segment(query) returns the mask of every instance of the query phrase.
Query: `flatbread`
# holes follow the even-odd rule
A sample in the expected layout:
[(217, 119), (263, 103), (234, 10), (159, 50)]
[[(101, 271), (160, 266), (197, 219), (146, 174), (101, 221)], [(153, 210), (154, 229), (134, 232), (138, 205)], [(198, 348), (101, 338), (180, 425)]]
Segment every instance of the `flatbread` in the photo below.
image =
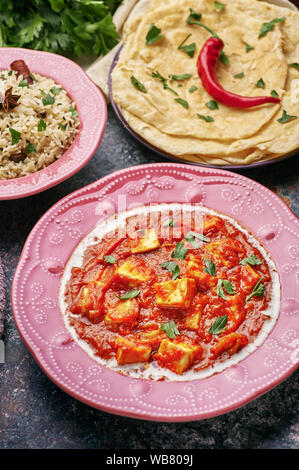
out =
[[(148, 11), (140, 17), (135, 17), (127, 22), (124, 31), (124, 46), (117, 65), (112, 74), (112, 85), (113, 97), (131, 128), (157, 148), (181, 158), (218, 165), (229, 164), (247, 164), (257, 160), (273, 158), (289, 152), (299, 147), (299, 119), (292, 120), (285, 124), (280, 124), (277, 120), (285, 109), (289, 115), (299, 115), (299, 72), (288, 65), (299, 60), (299, 34), (298, 29), (299, 13), (253, 0), (231, 0), (221, 13), (216, 12), (213, 2), (205, 0), (165, 0), (162, 5), (158, 0), (152, 0)], [(218, 78), (223, 87), (238, 94), (249, 96), (269, 95), (274, 88), (282, 99), (281, 105), (269, 104), (244, 110), (228, 107), (219, 103), (219, 109), (211, 112), (205, 104), (212, 99), (204, 89), (197, 74), (196, 61), (202, 46), (209, 36), (208, 32), (201, 27), (188, 25), (186, 21), (190, 8), (202, 13), (202, 21), (216, 31), (225, 42), (225, 52), (230, 59), (228, 67), (220, 63), (217, 69)], [(170, 90), (164, 90), (161, 82), (151, 76), (156, 70), (167, 79), (169, 75), (192, 74), (191, 78), (180, 82), (183, 86), (179, 88), (177, 81), (167, 82), (179, 95), (175, 96)], [(151, 46), (145, 46), (145, 37), (152, 22), (161, 29), (165, 38)], [(274, 30), (258, 40), (260, 28), (263, 23), (282, 16), (286, 18), (286, 22), (276, 24)], [(197, 47), (193, 60), (177, 47), (188, 34), (193, 34), (186, 43), (195, 42)], [(130, 79), (133, 74), (147, 89), (147, 93), (142, 93), (132, 85)], [(212, 115), (215, 121), (207, 123), (199, 119), (197, 114)], [(179, 97), (188, 102), (190, 108), (186, 109), (174, 100)], [(256, 83), (262, 77), (265, 83), (265, 89), (257, 88)], [(245, 43), (249, 44), (255, 48), (246, 54)], [(233, 76), (244, 71), (244, 78), (238, 79)], [(191, 86), (197, 86), (196, 92), (188, 93)]]

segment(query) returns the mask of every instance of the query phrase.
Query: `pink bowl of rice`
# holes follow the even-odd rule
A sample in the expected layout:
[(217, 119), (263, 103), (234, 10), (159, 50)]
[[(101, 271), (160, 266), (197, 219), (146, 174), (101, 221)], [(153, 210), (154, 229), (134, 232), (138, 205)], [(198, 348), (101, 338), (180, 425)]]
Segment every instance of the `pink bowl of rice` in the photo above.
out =
[[(100, 90), (89, 78), (80, 66), (63, 56), (45, 52), (14, 48), (1, 48), (0, 75), (0, 200), (5, 200), (26, 197), (43, 191), (67, 179), (77, 172), (92, 158), (102, 139), (107, 120), (107, 109), (106, 102)], [(26, 67), (17, 67), (21, 63)]]

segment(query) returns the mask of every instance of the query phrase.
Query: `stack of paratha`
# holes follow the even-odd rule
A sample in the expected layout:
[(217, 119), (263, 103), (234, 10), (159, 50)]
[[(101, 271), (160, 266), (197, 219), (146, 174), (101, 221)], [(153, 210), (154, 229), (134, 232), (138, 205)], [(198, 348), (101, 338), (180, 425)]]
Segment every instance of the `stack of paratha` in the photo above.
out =
[[(299, 67), (295, 67), (299, 60), (299, 12), (253, 0), (223, 0), (224, 7), (218, 11), (213, 0), (151, 0), (148, 9), (142, 16), (128, 20), (124, 33), (124, 45), (117, 64), (112, 73), (112, 90), (113, 98), (131, 128), (148, 142), (164, 152), (183, 159), (214, 165), (245, 165), (256, 161), (272, 159), (289, 153), (299, 148)], [(248, 109), (231, 108), (219, 103), (217, 109), (211, 109), (206, 105), (213, 99), (205, 90), (198, 75), (196, 63), (201, 47), (211, 35), (207, 30), (197, 25), (191, 25), (186, 22), (191, 8), (202, 15), (201, 21), (216, 32), (225, 43), (224, 51), (229, 60), (227, 65), (219, 61), (217, 69), (217, 79), (225, 89), (243, 96), (269, 96), (274, 92), (282, 99), (280, 104), (269, 104)], [(161, 30), (163, 38), (149, 45), (146, 44), (146, 37), (152, 25)], [(196, 43), (196, 48), (193, 57), (178, 47), (187, 38), (186, 44)], [(262, 25), (281, 18), (265, 35), (259, 37)], [(145, 88), (146, 93), (132, 83), (132, 76)], [(173, 76), (191, 76), (181, 80), (171, 80)], [(199, 115), (212, 118), (213, 120), (200, 119)], [(154, 77), (157, 73), (168, 82)]]

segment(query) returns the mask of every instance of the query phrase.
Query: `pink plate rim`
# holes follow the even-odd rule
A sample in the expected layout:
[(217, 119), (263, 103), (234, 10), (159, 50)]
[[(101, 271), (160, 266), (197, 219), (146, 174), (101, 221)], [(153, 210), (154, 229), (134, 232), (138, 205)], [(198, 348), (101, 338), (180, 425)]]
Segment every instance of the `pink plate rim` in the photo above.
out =
[[(97, 409), (116, 414), (139, 419), (168, 422), (191, 421), (214, 417), (236, 409), (255, 399), (283, 381), (297, 369), (299, 362), (299, 334), (297, 317), (299, 310), (298, 275), (295, 270), (296, 260), (299, 256), (299, 220), (281, 199), (270, 190), (248, 178), (228, 171), (173, 163), (155, 163), (132, 167), (117, 171), (64, 197), (42, 216), (30, 233), (25, 244), (13, 278), (11, 297), (14, 320), (22, 338), (40, 366), (50, 379), (71, 396)], [(281, 281), (281, 307), (279, 317), (273, 329), (261, 346), (238, 364), (208, 378), (183, 382), (154, 382), (123, 376), (99, 364), (88, 356), (70, 337), (55, 303), (60, 276), (64, 265), (82, 237), (100, 220), (99, 206), (102, 202), (114, 204), (118, 195), (125, 193), (129, 201), (146, 203), (179, 202), (201, 202), (208, 207), (235, 217), (241, 224), (246, 226), (260, 239), (275, 261)]]
[(1, 58), (0, 69), (7, 69), (12, 61), (23, 58), (32, 72), (50, 77), (65, 88), (77, 106), (81, 123), (79, 132), (71, 146), (59, 159), (44, 169), (24, 177), (7, 180), (0, 180), (0, 200), (11, 200), (30, 196), (50, 188), (67, 179), (83, 168), (94, 155), (102, 139), (107, 121), (107, 104), (101, 91), (92, 81), (81, 67), (71, 60), (60, 55), (42, 51), (18, 48), (1, 48)]

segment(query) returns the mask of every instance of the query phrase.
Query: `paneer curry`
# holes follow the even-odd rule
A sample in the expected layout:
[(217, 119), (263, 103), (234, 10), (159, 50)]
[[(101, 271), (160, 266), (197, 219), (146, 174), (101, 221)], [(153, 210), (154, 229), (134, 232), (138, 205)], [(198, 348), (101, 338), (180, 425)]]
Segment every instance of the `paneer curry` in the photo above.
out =
[(72, 266), (64, 294), (67, 310), (68, 321), (79, 339), (89, 345), (97, 356), (107, 361), (114, 359), (118, 366), (138, 365), (144, 369), (153, 366), (180, 376), (191, 369), (196, 372), (227, 360), (253, 342), (269, 317), (267, 309), (271, 301), (272, 283), (270, 268), (262, 252), (250, 242), (246, 232), (240, 230), (226, 218), (219, 215), (191, 211), (186, 221), (181, 210), (156, 211), (154, 219), (144, 212), (126, 219), (126, 230), (118, 230), (108, 233), (85, 248), (81, 266)]

